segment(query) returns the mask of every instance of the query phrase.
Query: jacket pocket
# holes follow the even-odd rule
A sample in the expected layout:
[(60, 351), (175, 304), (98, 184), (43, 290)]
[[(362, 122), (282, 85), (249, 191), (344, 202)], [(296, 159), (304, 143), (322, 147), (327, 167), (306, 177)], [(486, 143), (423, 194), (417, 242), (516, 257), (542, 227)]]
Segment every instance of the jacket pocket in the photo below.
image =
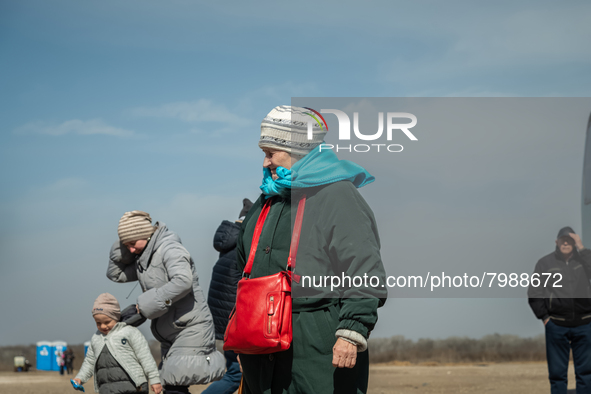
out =
[(183, 320), (176, 320), (172, 322), (172, 326), (177, 329), (181, 330), (187, 327), (187, 321)]
[(331, 354), (334, 346), (337, 340), (335, 335), (338, 324), (338, 312), (335, 314), (333, 309), (337, 307), (331, 305), (315, 313), (314, 316), (318, 326), (319, 332), (319, 338), (322, 338), (322, 341), (325, 345), (323, 350), (325, 354)]
[(175, 328), (180, 329), (184, 329), (193, 319), (196, 315), (194, 309), (194, 301), (193, 294), (191, 293), (176, 302), (173, 306), (174, 309), (172, 313), (172, 324)]
[(562, 320), (566, 320), (565, 318), (569, 315), (569, 311), (572, 311), (571, 299), (559, 298), (553, 293), (551, 293), (549, 302), (548, 311), (550, 315), (551, 315), (553, 319)]

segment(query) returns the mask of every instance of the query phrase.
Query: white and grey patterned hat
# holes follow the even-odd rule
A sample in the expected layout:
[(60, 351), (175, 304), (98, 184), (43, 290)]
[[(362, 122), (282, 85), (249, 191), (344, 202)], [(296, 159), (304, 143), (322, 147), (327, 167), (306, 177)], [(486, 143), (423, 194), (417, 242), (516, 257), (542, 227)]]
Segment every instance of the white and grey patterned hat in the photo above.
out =
[[(316, 147), (322, 143), (327, 132), (326, 125), (316, 112), (305, 108), (288, 106), (276, 106), (263, 120), (261, 124), (261, 137), (258, 145), (262, 148), (268, 148), (281, 150), (296, 155), (304, 156)], [(312, 140), (308, 139), (308, 124), (311, 124), (312, 130)]]

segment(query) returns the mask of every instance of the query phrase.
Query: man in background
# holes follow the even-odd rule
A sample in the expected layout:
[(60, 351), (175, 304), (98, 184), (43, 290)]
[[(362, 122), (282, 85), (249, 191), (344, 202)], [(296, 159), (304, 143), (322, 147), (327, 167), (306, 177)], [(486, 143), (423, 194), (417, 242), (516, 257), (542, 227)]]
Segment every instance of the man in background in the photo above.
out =
[(529, 304), (537, 318), (541, 320), (545, 326), (546, 350), (551, 390), (551, 394), (567, 394), (567, 375), (570, 352), (572, 348), (576, 380), (576, 394), (591, 393), (591, 288), (589, 280), (591, 276), (591, 251), (584, 247), (580, 238), (571, 227), (564, 227), (558, 232), (555, 251), (541, 258), (536, 265), (528, 290)]

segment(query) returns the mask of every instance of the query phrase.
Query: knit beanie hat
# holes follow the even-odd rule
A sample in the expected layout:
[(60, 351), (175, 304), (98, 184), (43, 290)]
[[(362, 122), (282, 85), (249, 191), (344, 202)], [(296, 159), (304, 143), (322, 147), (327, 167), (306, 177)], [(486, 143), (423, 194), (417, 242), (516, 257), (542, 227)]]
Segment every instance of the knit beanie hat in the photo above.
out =
[[(304, 156), (322, 143), (327, 132), (327, 128), (320, 116), (312, 111), (305, 108), (288, 106), (276, 106), (263, 120), (261, 124), (261, 135), (258, 147), (275, 149), (285, 151), (291, 154)], [(312, 124), (312, 139), (308, 140), (308, 124)]]
[(112, 295), (108, 293), (103, 293), (96, 299), (93, 306), (92, 315), (102, 314), (108, 316), (114, 320), (119, 321), (121, 316), (120, 307), (118, 302), (116, 298)]
[(123, 244), (143, 239), (147, 240), (155, 232), (156, 228), (151, 224), (152, 222), (150, 215), (146, 212), (134, 210), (136, 211), (126, 212), (121, 218), (118, 227), (118, 233), (120, 240)]

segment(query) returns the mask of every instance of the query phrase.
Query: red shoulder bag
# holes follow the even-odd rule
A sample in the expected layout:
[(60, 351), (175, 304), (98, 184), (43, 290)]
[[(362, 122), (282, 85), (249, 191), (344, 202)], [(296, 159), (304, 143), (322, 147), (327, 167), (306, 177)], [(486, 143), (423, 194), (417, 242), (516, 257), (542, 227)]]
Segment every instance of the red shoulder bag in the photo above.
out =
[(270, 208), (271, 202), (267, 200), (258, 218), (253, 237), (248, 260), (243, 273), (243, 277), (238, 283), (235, 306), (230, 316), (224, 337), (224, 350), (230, 350), (242, 354), (267, 354), (282, 351), (289, 349), (292, 339), (292, 308), (291, 287), (292, 273), (295, 267), (297, 253), (306, 198), (304, 195), (298, 203), (298, 208), (291, 241), (289, 256), (286, 269), (276, 274), (257, 278), (249, 278), (263, 225)]

